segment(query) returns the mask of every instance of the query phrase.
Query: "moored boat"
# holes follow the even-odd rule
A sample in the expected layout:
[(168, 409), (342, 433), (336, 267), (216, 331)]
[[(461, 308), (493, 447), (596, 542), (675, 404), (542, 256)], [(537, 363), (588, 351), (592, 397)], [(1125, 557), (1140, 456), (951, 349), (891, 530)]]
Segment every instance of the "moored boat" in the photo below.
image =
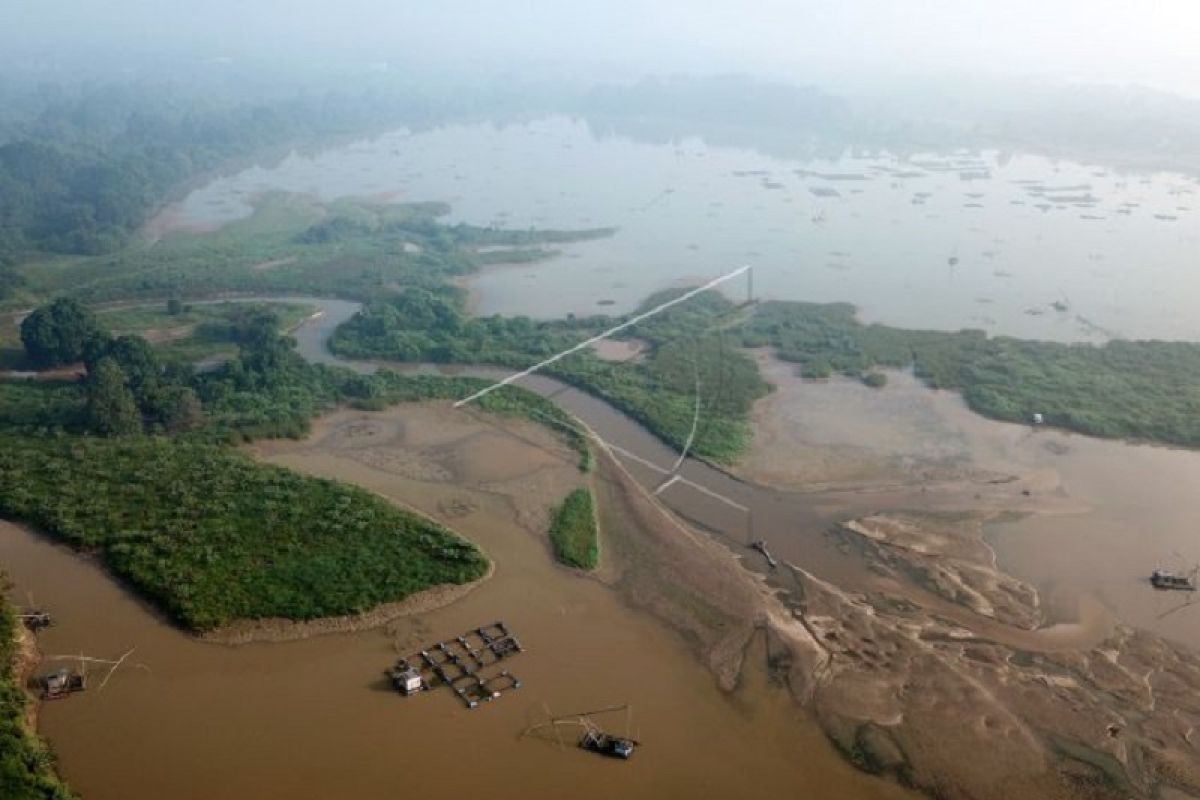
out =
[(1196, 583), (1193, 575), (1185, 575), (1155, 568), (1149, 579), (1152, 586), (1157, 589), (1170, 590), (1196, 591)]

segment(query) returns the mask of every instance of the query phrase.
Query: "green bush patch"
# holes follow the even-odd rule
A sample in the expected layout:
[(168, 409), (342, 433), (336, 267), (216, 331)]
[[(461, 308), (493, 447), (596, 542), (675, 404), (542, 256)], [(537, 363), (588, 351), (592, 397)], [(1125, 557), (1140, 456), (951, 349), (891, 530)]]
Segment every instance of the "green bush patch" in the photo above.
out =
[(183, 625), (202, 632), (239, 619), (282, 617), (298, 620), (362, 612), (437, 584), (470, 582), (483, 576), (487, 562), (475, 547), (430, 520), (396, 508), (364, 490), (258, 463), (220, 446), (154, 437), (85, 438), (67, 437), (24, 438), (0, 436), (0, 516), (19, 519), (62, 538), (76, 548), (99, 553), (107, 567), (152, 600)]
[(599, 557), (598, 529), (593, 498), (590, 488), (585, 486), (572, 491), (559, 506), (553, 510), (549, 534), (556, 559), (569, 566), (590, 570), (597, 566)]

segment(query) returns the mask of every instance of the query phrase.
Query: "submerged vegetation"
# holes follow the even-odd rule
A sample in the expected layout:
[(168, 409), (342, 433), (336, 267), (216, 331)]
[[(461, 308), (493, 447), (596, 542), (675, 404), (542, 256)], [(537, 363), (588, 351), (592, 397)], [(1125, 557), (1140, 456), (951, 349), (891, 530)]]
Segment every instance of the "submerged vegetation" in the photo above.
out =
[(598, 526), (593, 496), (590, 488), (584, 486), (573, 490), (562, 503), (553, 509), (549, 534), (556, 559), (569, 566), (590, 570), (598, 566), (599, 554)]
[(48, 748), (25, 723), (27, 701), (19, 672), (19, 638), (22, 632), (15, 611), (5, 597), (5, 578), (0, 572), (0, 796), (6, 800), (71, 800), (72, 794), (54, 772), (54, 759)]

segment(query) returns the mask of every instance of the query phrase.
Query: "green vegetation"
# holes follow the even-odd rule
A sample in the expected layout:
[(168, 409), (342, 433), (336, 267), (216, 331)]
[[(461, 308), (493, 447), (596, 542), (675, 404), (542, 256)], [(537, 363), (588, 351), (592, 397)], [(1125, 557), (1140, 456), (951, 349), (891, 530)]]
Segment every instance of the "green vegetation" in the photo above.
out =
[(53, 756), (43, 742), (25, 725), (26, 697), (17, 673), (19, 621), (5, 597), (6, 586), (4, 576), (0, 573), (0, 796), (8, 800), (70, 800), (73, 796), (55, 774)]
[(84, 355), (84, 346), (88, 341), (99, 338), (103, 333), (94, 313), (72, 298), (59, 298), (47, 306), (36, 309), (21, 323), (20, 330), (21, 340), (28, 360), (34, 367), (43, 368), (55, 367), (80, 361)]
[(436, 584), (469, 582), (482, 576), (487, 563), (474, 547), (432, 522), (399, 509), (363, 490), (260, 464), (220, 446), (155, 437), (91, 438), (68, 437), (24, 438), (4, 436), (0, 440), (0, 516), (22, 520), (102, 557), (106, 566), (191, 629), (208, 630), (235, 620), (280, 616), (295, 620), (361, 612)]
[(773, 346), (782, 358), (797, 363), (806, 377), (834, 370), (849, 375), (871, 377), (873, 367), (911, 368), (930, 387), (959, 390), (971, 409), (987, 417), (1010, 422), (1029, 422), (1034, 413), (1041, 413), (1049, 425), (1103, 438), (1125, 438), (1200, 447), (1200, 343), (1153, 341), (1114, 341), (1101, 345), (1031, 341), (1005, 337), (988, 338), (982, 331), (967, 330), (956, 332), (904, 330), (881, 325), (864, 325), (855, 319), (853, 306), (773, 302), (763, 304), (742, 330), (745, 346)]
[[(733, 462), (749, 442), (748, 415), (754, 401), (768, 390), (751, 359), (734, 347), (741, 340), (737, 331), (743, 312), (720, 294), (708, 293), (637, 326), (629, 335), (646, 341), (651, 346), (644, 360), (620, 363), (605, 361), (589, 351), (575, 354), (546, 368), (543, 372), (596, 395), (637, 420), (669, 444), (681, 448), (691, 432), (698, 382), (702, 413), (692, 452), (723, 464)], [(615, 324), (617, 320), (602, 316), (536, 323), (528, 318), (469, 318), (461, 292), (445, 286), (432, 289), (412, 289), (399, 296), (373, 302), (335, 332), (330, 348), (346, 356), (446, 363), (484, 363), (523, 368)], [(672, 293), (661, 293), (646, 300), (645, 307), (665, 301)]]
[(61, 381), (0, 380), (0, 431), (39, 434), (70, 429), (83, 419), (86, 398), (81, 384)]
[[(749, 443), (748, 411), (766, 389), (754, 365), (738, 347), (772, 347), (782, 359), (796, 363), (804, 377), (824, 379), (836, 371), (880, 389), (888, 380), (880, 368), (910, 368), (931, 387), (960, 391), (973, 411), (995, 419), (1024, 423), (1040, 412), (1047, 424), (1099, 437), (1136, 439), (1200, 447), (1200, 343), (1114, 341), (1101, 346), (987, 337), (982, 331), (924, 331), (860, 324), (851, 305), (768, 302), (751, 309), (740, 309), (719, 295), (710, 292), (637, 326), (628, 333), (650, 344), (645, 360), (625, 363), (605, 362), (591, 352), (574, 355), (547, 368), (546, 373), (598, 396), (634, 418), (672, 446), (681, 446), (690, 430), (697, 377), (701, 388), (701, 420), (692, 452), (722, 464), (734, 461)], [(522, 368), (616, 323), (615, 319), (599, 317), (537, 322), (522, 318), (472, 318), (466, 315), (460, 293), (442, 286), (373, 302), (336, 333), (331, 346), (343, 355), (416, 361), (489, 363)], [(661, 295), (648, 299), (646, 306), (666, 299)]]
[[(230, 450), (226, 444), (265, 435), (302, 435), (313, 417), (339, 402), (373, 408), (396, 402), (464, 396), (488, 384), (485, 380), (401, 375), (386, 370), (371, 376), (310, 364), (294, 353), (291, 340), (278, 334), (278, 319), (267, 309), (251, 306), (239, 317), (235, 332), (239, 355), (218, 369), (201, 374), (161, 364), (146, 341), (128, 334), (113, 339), (101, 330), (83, 344), (89, 377), (80, 383), (0, 381), (0, 516), (23, 520), (82, 549), (97, 552), (109, 568), (188, 627), (203, 631), (238, 619), (277, 616), (298, 619), (359, 612), (439, 583), (471, 581), (482, 575), (487, 562), (476, 549), (428, 520), (398, 509), (364, 491), (259, 464)], [(481, 409), (548, 421), (580, 455), (583, 470), (590, 466), (587, 444), (566, 415), (549, 401), (511, 386), (481, 399)], [(188, 420), (158, 416), (174, 396), (187, 398)]]
[(569, 494), (562, 503), (553, 510), (549, 534), (556, 559), (569, 566), (591, 570), (597, 566), (599, 555), (598, 527), (593, 497), (590, 488), (585, 486), (576, 489)]
[(449, 209), (440, 203), (381, 204), (345, 199), (322, 205), (306, 196), (271, 194), (258, 199), (254, 214), (211, 233), (171, 235), (155, 243), (135, 241), (117, 252), (92, 258), (60, 257), (29, 261), (20, 265), (25, 297), (49, 297), (64, 293), (89, 302), (134, 298), (197, 297), (223, 291), (278, 294), (292, 292), (365, 299), (411, 286), (437, 286), (448, 279), (473, 272), (486, 263), (535, 261), (552, 253), (544, 245), (608, 236), (613, 229), (508, 231), (462, 224), (444, 225), (437, 219)]
[(314, 312), (313, 306), (297, 303), (262, 303), (232, 302), (184, 304), (178, 301), (175, 312), (163, 306), (139, 306), (98, 311), (97, 318), (100, 324), (113, 335), (136, 334), (148, 339), (163, 362), (195, 362), (207, 359), (232, 356), (237, 352), (237, 331), (243, 319), (257, 310), (267, 310), (275, 316), (281, 331), (292, 330)]
[[(21, 288), (21, 277), (10, 265), (37, 251), (89, 255), (113, 252), (128, 242), (132, 233), (184, 182), (238, 160), (285, 152), (284, 147), (407, 124), (411, 127), (454, 115), (462, 101), (417, 89), (389, 89), (360, 82), (355, 96), (336, 91), (309, 92), (284, 98), (279, 91), (263, 94), (258, 86), (240, 96), (238, 88), (189, 85), (190, 81), (136, 81), (123, 86), (88, 82), (72, 87), (28, 82), (11, 75), (0, 87), (0, 299)], [(478, 96), (465, 102), (477, 107)]]

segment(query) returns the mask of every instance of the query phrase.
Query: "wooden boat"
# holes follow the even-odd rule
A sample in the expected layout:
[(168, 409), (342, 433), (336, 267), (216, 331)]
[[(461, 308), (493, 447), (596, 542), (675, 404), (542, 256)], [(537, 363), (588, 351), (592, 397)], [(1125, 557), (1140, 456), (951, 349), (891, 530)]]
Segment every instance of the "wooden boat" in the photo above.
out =
[(1196, 591), (1195, 573), (1188, 575), (1175, 573), (1155, 568), (1149, 579), (1152, 586), (1157, 589), (1167, 590)]
[(584, 729), (577, 745), (580, 749), (600, 755), (625, 760), (629, 759), (639, 745), (638, 741), (627, 736), (617, 736), (605, 732), (592, 721), (592, 717), (622, 711), (626, 712), (626, 727), (628, 728), (631, 717), (632, 709), (628, 704), (624, 704), (586, 712), (582, 712), (552, 717), (546, 708), (547, 721), (532, 725), (522, 733), (523, 737), (548, 729), (553, 731), (561, 748), (564, 742), (559, 734), (560, 726), (575, 726)]
[(631, 757), (637, 745), (635, 740), (606, 734), (598, 729), (591, 728), (584, 733), (579, 743), (579, 747), (588, 751), (614, 758), (627, 759)]
[(35, 633), (45, 628), (50, 627), (53, 623), (51, 615), (47, 612), (39, 610), (31, 610), (19, 615), (19, 618), (27, 629)]
[(62, 668), (41, 678), (42, 700), (62, 699), (76, 692), (80, 692), (86, 690), (86, 674), (78, 673), (66, 668)]

